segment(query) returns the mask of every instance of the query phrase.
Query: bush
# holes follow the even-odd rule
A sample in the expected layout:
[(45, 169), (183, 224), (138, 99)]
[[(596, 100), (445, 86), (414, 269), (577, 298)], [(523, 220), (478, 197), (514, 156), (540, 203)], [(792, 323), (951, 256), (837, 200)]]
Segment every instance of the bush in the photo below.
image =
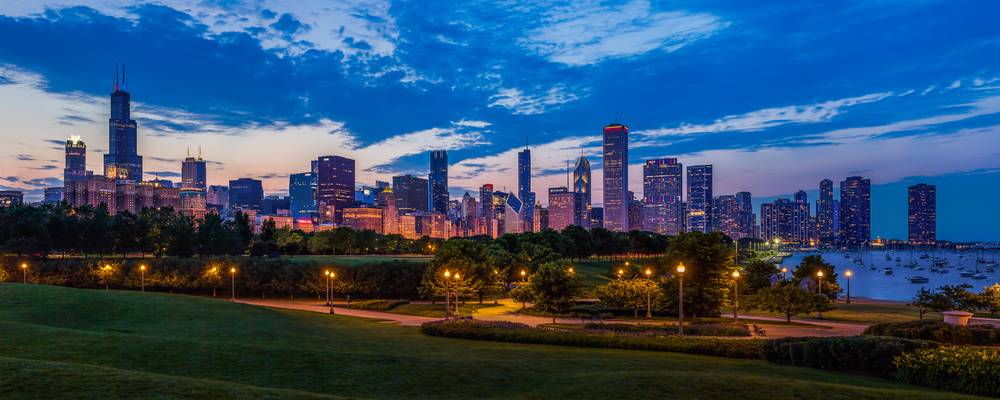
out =
[(764, 358), (774, 363), (809, 367), (828, 370), (839, 370), (872, 373), (888, 377), (895, 369), (893, 362), (896, 357), (915, 350), (938, 347), (936, 343), (932, 342), (876, 336), (852, 336), (854, 337), (806, 338), (785, 338), (769, 340), (764, 346), (763, 352)]
[[(677, 333), (677, 325), (671, 325), (625, 324), (625, 323), (588, 323), (583, 326), (584, 330), (594, 332), (601, 332), (664, 335)], [(746, 325), (725, 324), (695, 324), (685, 326), (685, 334), (693, 336), (720, 336), (745, 337), (750, 336), (750, 331)]]
[(897, 379), (903, 382), (923, 385), (935, 388), (988, 396), (1000, 396), (1000, 352), (992, 349), (979, 349), (964, 347), (941, 347), (934, 349), (924, 349), (911, 353), (902, 354), (895, 362)]
[(653, 335), (646, 335), (576, 332), (532, 327), (522, 324), (510, 322), (467, 320), (448, 320), (423, 323), (420, 330), (426, 334), (435, 336), (478, 340), (600, 348), (608, 348), (673, 352), (724, 357), (751, 359), (760, 358), (763, 344), (761, 340), (741, 340)]
[(379, 311), (388, 311), (405, 304), (409, 304), (409, 300), (373, 300), (355, 301), (348, 305), (347, 308), (360, 310)]
[(919, 320), (897, 323), (883, 323), (870, 326), (864, 331), (864, 335), (887, 336), (910, 339), (929, 340), (951, 344), (990, 345), (1000, 344), (1000, 329), (987, 326), (953, 326), (940, 321)]

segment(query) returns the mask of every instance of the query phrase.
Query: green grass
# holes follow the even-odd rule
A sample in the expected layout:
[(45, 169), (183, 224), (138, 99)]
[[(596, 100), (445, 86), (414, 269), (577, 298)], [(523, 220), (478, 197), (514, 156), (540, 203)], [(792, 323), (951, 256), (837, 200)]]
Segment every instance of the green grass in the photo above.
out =
[[(410, 304), (402, 305), (388, 311), (391, 313), (418, 316), (444, 318), (445, 315), (443, 302), (436, 304)], [(457, 310), (458, 314), (463, 316), (472, 315), (480, 310), (495, 307), (502, 307), (499, 305), (495, 305), (491, 302), (482, 304), (474, 303), (468, 303), (464, 305), (460, 305)]]
[(667, 353), (512, 344), (427, 337), (416, 329), (337, 315), (271, 309), (210, 299), (166, 294), (73, 289), (35, 285), (0, 284), (0, 386), (7, 397), (38, 398), (74, 397), (79, 398), (310, 398), (333, 397), (402, 398), (607, 398), (611, 397), (727, 399), (738, 393), (744, 398), (913, 399), (958, 399), (964, 396), (865, 377), (769, 364), (763, 361), (730, 359)]
[[(849, 304), (839, 302), (835, 304), (835, 309), (823, 313), (823, 320), (854, 323), (871, 324), (886, 322), (905, 322), (919, 319), (919, 314), (916, 308), (901, 303), (862, 301), (856, 301)], [(753, 310), (747, 313), (755, 315), (785, 317), (782, 314)], [(928, 312), (923, 318), (928, 319), (942, 319), (941, 313)], [(800, 315), (793, 318), (808, 319), (816, 319), (816, 313), (805, 315)], [(723, 310), (723, 315), (732, 312), (729, 310)]]
[(405, 261), (421, 263), (428, 263), (433, 257), (416, 255), (410, 256), (389, 256), (375, 255), (343, 256), (317, 255), (303, 255), (299, 256), (286, 256), (281, 259), (294, 263), (308, 263), (313, 262), (327, 265), (343, 267), (354, 267), (366, 264), (370, 264), (391, 261)]

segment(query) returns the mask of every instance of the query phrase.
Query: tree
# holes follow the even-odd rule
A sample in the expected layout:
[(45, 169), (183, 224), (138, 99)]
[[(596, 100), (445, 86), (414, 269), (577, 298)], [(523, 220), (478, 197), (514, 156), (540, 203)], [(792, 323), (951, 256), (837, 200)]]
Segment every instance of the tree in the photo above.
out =
[(777, 285), (763, 289), (758, 294), (752, 307), (761, 310), (780, 313), (786, 316), (786, 321), (790, 322), (792, 316), (809, 313), (815, 311), (823, 311), (829, 309), (829, 299), (825, 296), (820, 295), (802, 288), (793, 282), (783, 282)]
[(557, 314), (567, 314), (575, 303), (575, 298), (579, 295), (580, 285), (577, 275), (569, 270), (569, 265), (551, 262), (541, 265), (533, 275), (530, 281), (531, 290), (534, 295), (534, 307), (553, 314), (553, 324)]
[(996, 283), (983, 289), (979, 296), (981, 305), (989, 311), (992, 318), (996, 312), (1000, 311), (1000, 283)]
[[(734, 251), (730, 240), (722, 232), (714, 232), (707, 234), (696, 232), (682, 233), (672, 238), (667, 253), (655, 261), (657, 271), (673, 273), (679, 263), (683, 263), (686, 267), (684, 278), (684, 310), (695, 317), (717, 315), (724, 301), (731, 279), (729, 275), (734, 268)], [(679, 285), (676, 278), (664, 281), (664, 288), (668, 301), (677, 302)]]
[(947, 297), (940, 293), (929, 290), (925, 288), (921, 288), (916, 294), (910, 304), (910, 305), (918, 308), (919, 318), (922, 320), (927, 311), (934, 311), (939, 312), (950, 309), (952, 305), (951, 304)]
[(642, 306), (644, 302), (640, 302), (640, 288), (636, 283), (637, 279), (615, 279), (597, 288), (597, 296), (601, 303), (606, 307), (613, 308), (632, 309), (636, 318), (638, 315), (638, 311)]
[[(478, 295), (480, 302), (487, 293), (488, 282), (494, 278), (494, 271), (486, 256), (486, 245), (470, 240), (449, 240), (440, 247), (424, 274), (421, 284), (421, 292), (425, 297), (435, 298), (453, 290), (470, 291)], [(452, 278), (456, 273), (463, 278), (458, 280), (451, 278), (443, 278), (446, 270)]]
[(199, 280), (206, 285), (212, 287), (212, 297), (216, 297), (217, 293), (217, 289), (222, 283), (222, 269), (221, 265), (213, 264), (203, 270), (200, 276)]
[(979, 305), (979, 298), (975, 293), (971, 292), (972, 286), (968, 284), (961, 284), (959, 285), (944, 285), (938, 288), (941, 293), (950, 303), (952, 309), (974, 312)]
[(746, 284), (750, 291), (755, 291), (766, 288), (771, 286), (771, 279), (778, 271), (777, 265), (773, 263), (755, 259), (747, 263), (744, 267), (746, 274)]
[[(842, 290), (837, 282), (837, 276), (834, 266), (824, 261), (820, 255), (810, 255), (803, 258), (803, 259), (793, 272), (793, 281), (797, 283), (807, 280), (809, 286), (813, 291), (817, 290), (817, 283), (821, 282), (821, 292), (832, 300), (836, 299), (838, 295)], [(820, 271), (823, 271), (823, 277), (819, 278), (816, 273)]]

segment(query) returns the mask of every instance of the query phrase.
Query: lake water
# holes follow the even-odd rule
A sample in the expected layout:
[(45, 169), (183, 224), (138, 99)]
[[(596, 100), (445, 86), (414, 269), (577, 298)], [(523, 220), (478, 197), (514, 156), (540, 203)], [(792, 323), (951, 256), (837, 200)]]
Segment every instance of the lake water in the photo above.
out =
[[(969, 277), (962, 277), (961, 272), (977, 270), (977, 252), (971, 251), (960, 252), (948, 251), (925, 252), (921, 251), (870, 251), (865, 253), (850, 253), (848, 259), (843, 252), (797, 252), (784, 259), (780, 265), (793, 270), (805, 256), (816, 254), (821, 255), (825, 261), (835, 266), (839, 283), (844, 290), (840, 296), (846, 295), (847, 282), (844, 271), (852, 270), (851, 287), (851, 298), (864, 298), (884, 300), (909, 301), (921, 287), (935, 289), (943, 285), (967, 283), (974, 287), (974, 291), (978, 292), (987, 286), (1000, 282), (1000, 266), (993, 267), (996, 272), (986, 272), (987, 265), (980, 263), (978, 270), (988, 278), (979, 280)], [(931, 272), (934, 257), (945, 259), (949, 266), (946, 273)], [(1000, 255), (996, 252), (978, 252), (978, 258), (1000, 262)], [(908, 277), (921, 276), (929, 279), (928, 283), (918, 284), (909, 282)], [(884, 267), (892, 267), (893, 275), (885, 275)], [(854, 258), (861, 258), (863, 266), (854, 262)], [(909, 268), (910, 261), (918, 263), (916, 267)], [(927, 254), (929, 258), (923, 259), (918, 258), (923, 254)], [(886, 260), (887, 252), (892, 260)], [(924, 267), (924, 270), (917, 270), (918, 267)], [(896, 262), (898, 256), (901, 262)]]

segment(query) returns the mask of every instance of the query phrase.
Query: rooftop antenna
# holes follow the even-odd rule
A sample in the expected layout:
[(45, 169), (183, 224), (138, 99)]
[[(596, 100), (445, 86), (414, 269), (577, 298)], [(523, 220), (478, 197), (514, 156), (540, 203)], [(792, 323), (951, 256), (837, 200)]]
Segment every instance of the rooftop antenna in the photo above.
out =
[(126, 90), (127, 85), (126, 84), (125, 65), (123, 62), (122, 67), (122, 81), (121, 86), (122, 90)]
[(202, 152), (201, 145), (199, 145), (198, 148), (198, 159), (201, 160), (202, 158)]
[(119, 76), (118, 65), (116, 62), (115, 67), (115, 71), (114, 88), (114, 92), (118, 92), (119, 90)]
[(190, 147), (188, 146), (186, 150), (186, 158), (190, 158)]

